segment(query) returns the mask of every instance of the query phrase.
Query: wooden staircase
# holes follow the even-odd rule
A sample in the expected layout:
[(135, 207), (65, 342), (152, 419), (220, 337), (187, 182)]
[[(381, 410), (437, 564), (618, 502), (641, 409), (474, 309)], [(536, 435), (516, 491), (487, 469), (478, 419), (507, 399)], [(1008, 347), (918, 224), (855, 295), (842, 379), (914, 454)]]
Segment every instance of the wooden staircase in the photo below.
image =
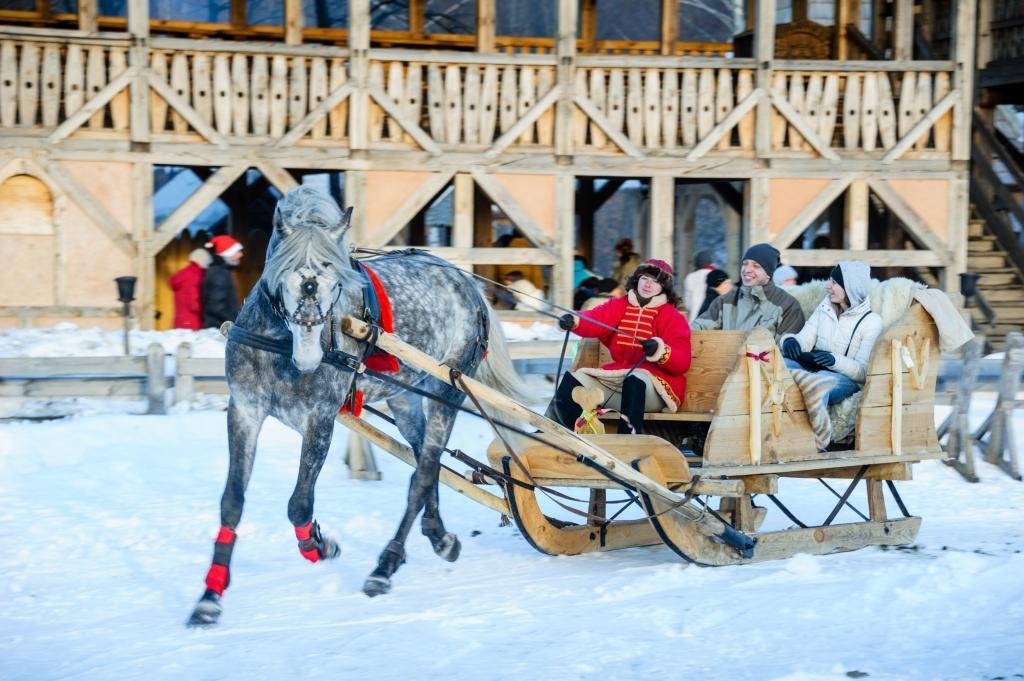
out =
[(978, 330), (984, 333), (991, 343), (994, 350), (1002, 350), (1005, 335), (1012, 331), (1021, 331), (1024, 326), (1024, 283), (1018, 269), (1014, 267), (1007, 254), (1000, 246), (996, 237), (987, 232), (985, 219), (972, 218), (969, 223), (967, 248), (968, 252), (968, 271), (980, 274), (978, 288), (981, 295), (995, 314), (995, 326), (990, 325), (982, 311), (976, 304), (971, 304), (970, 311)]

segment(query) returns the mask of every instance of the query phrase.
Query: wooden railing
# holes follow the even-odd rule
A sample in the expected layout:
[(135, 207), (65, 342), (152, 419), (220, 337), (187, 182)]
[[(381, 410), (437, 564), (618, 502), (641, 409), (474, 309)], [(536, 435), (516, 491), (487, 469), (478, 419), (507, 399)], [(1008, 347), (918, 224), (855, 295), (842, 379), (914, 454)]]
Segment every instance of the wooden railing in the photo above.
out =
[(431, 152), (501, 153), (507, 150), (553, 152), (557, 102), (568, 101), (572, 115), (566, 125), (574, 154), (648, 156), (681, 155), (693, 160), (707, 153), (753, 155), (756, 118), (763, 109), (771, 116), (769, 154), (894, 159), (902, 157), (947, 158), (951, 147), (953, 70), (951, 62), (874, 62), (776, 61), (767, 92), (755, 88), (757, 66), (753, 60), (701, 57), (584, 55), (577, 57), (572, 82), (559, 83), (555, 55), (370, 49), (365, 85), (351, 80), (348, 48), (274, 45), (154, 37), (144, 64), (128, 65), (129, 42), (109, 37), (17, 38), (0, 30), (0, 134), (45, 135), (56, 141), (68, 135), (127, 136), (130, 122), (130, 83), (141, 78), (151, 89), (149, 119), (153, 141), (290, 146), (349, 146), (349, 96), (365, 89), (369, 102), (364, 140), (370, 149), (423, 148)]

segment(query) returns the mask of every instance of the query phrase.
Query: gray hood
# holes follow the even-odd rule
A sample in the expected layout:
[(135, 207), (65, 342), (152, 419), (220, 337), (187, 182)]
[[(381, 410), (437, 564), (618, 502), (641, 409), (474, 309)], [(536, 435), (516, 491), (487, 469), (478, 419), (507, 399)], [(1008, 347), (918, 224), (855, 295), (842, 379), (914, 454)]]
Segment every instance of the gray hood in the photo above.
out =
[(868, 299), (872, 286), (870, 274), (870, 268), (866, 263), (859, 261), (841, 261), (838, 265), (842, 273), (845, 292), (850, 302), (850, 308), (856, 308)]

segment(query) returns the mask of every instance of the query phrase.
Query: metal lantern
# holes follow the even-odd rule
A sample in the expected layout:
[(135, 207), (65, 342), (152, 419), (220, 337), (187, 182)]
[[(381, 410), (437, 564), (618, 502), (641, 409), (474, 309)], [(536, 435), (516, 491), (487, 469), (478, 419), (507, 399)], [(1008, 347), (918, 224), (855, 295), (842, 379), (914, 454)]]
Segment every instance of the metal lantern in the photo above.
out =
[(130, 305), (134, 298), (134, 294), (137, 277), (133, 276), (122, 276), (115, 278), (118, 291), (118, 300), (123, 303), (122, 313), (123, 319), (124, 353), (130, 355), (129, 337)]

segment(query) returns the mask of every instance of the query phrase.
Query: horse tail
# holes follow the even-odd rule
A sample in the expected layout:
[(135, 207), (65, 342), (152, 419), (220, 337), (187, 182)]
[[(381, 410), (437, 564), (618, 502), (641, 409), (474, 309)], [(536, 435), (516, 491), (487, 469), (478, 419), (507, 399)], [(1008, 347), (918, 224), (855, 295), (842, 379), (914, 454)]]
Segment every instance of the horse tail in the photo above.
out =
[(516, 371), (510, 356), (507, 343), (498, 318), (494, 310), (488, 305), (489, 340), (487, 354), (478, 369), (475, 377), (486, 385), (500, 391), (510, 398), (522, 404), (530, 404), (536, 401), (537, 396), (533, 394)]

